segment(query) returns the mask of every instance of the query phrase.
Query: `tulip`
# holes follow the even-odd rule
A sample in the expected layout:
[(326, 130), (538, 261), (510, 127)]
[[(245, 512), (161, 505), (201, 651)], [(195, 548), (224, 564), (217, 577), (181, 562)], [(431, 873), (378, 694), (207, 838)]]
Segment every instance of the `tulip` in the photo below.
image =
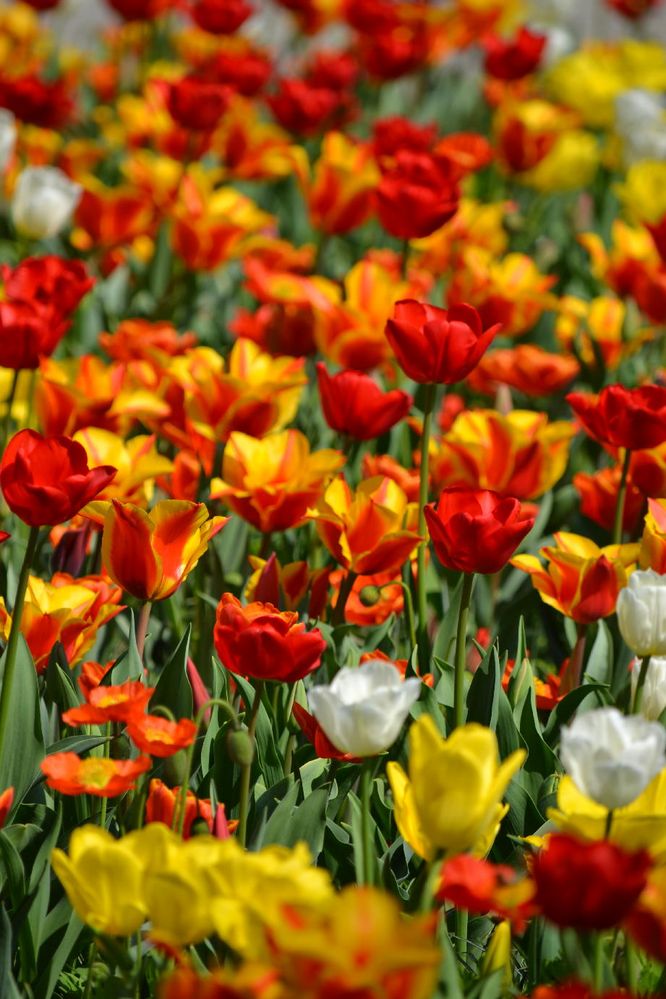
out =
[(107, 831), (95, 826), (87, 825), (74, 830), (69, 841), (69, 855), (59, 849), (52, 850), (51, 864), (79, 918), (97, 932), (120, 936), (129, 936), (139, 930), (145, 919), (146, 909), (142, 890), (143, 862), (134, 847), (137, 834), (131, 834), (116, 841)]
[(411, 396), (398, 389), (383, 393), (372, 378), (366, 374), (354, 371), (342, 371), (332, 376), (328, 373), (324, 364), (319, 362), (317, 366), (317, 375), (323, 413), (327, 423), (333, 430), (357, 440), (369, 440), (381, 436), (406, 416), (412, 404)]
[(641, 697), (637, 698), (638, 686), (641, 671), (636, 660), (632, 669), (631, 679), (632, 701), (636, 704), (641, 715), (649, 721), (658, 721), (666, 706), (666, 657), (656, 656), (651, 656), (646, 666), (646, 671), (643, 682)]
[(320, 156), (315, 166), (312, 182), (306, 186), (305, 192), (310, 216), (314, 228), (326, 234), (344, 234), (364, 223), (372, 211), (374, 189), (379, 178), (378, 171), (369, 145), (355, 142), (338, 132), (329, 132), (324, 137)]
[(307, 631), (295, 612), (281, 612), (271, 604), (253, 602), (244, 607), (234, 595), (225, 592), (218, 603), (214, 633), (215, 647), (222, 663), (229, 670), (242, 676), (251, 676), (259, 680), (274, 680), (294, 684), (319, 667), (326, 644), (318, 628)]
[(67, 226), (82, 195), (82, 189), (80, 185), (73, 182), (58, 168), (46, 167), (27, 167), (19, 175), (13, 195), (10, 209), (12, 220), (19, 234), (29, 239), (43, 239), (56, 235)]
[(666, 387), (651, 384), (629, 389), (619, 383), (605, 387), (598, 395), (587, 393), (571, 393), (565, 397), (587, 433), (606, 447), (617, 447), (633, 450), (654, 448), (666, 441)]
[[(180, 788), (170, 788), (157, 778), (153, 778), (150, 782), (148, 795), (146, 800), (145, 819), (146, 824), (160, 822), (169, 828), (173, 827), (175, 810), (180, 794)], [(210, 799), (199, 799), (188, 788), (182, 833), (184, 839), (189, 839), (194, 822), (203, 820), (212, 830), (213, 822), (211, 803)], [(224, 807), (218, 805), (218, 812)]]
[(508, 785), (525, 758), (525, 751), (517, 750), (499, 764), (496, 736), (491, 730), (475, 723), (459, 727), (446, 739), (442, 738), (432, 718), (425, 713), (411, 726), (409, 734), (409, 776), (392, 760), (386, 767), (393, 795), (396, 822), (401, 834), (418, 855), (431, 861), (440, 849), (452, 854), (472, 850), (483, 855), (489, 849), (508, 808), (500, 803)]
[(453, 217), (458, 209), (460, 192), (453, 171), (429, 153), (402, 149), (397, 152), (391, 167), (386, 167), (376, 192), (377, 214), (382, 225), (388, 233), (404, 241), (429, 236)]
[(490, 35), (484, 42), (486, 52), (485, 69), (490, 76), (503, 80), (517, 80), (533, 72), (538, 66), (545, 48), (547, 37), (531, 31), (522, 26), (514, 39), (506, 40), (496, 35)]
[(523, 511), (518, 500), (500, 495), (489, 490), (457, 489), (443, 489), (437, 503), (425, 507), (425, 515), (429, 531), (437, 556), (445, 567), (467, 573), (491, 574), (500, 571), (506, 564), (517, 547), (533, 527), (534, 518)]
[(88, 467), (86, 452), (81, 445), (66, 437), (44, 437), (35, 431), (27, 429), (19, 432), (7, 444), (0, 463), (0, 485), (5, 501), (14, 514), (32, 527), (61, 524), (70, 519), (107, 486), (116, 474), (116, 469), (110, 466)]
[(530, 878), (521, 875), (513, 868), (504, 864), (498, 864), (467, 854), (457, 854), (441, 865), (440, 878), (435, 897), (440, 902), (451, 901), (456, 908), (476, 914), (484, 915), (490, 912), (510, 920), (518, 932), (522, 932), (528, 919), (536, 912), (533, 901), (534, 886)]
[(606, 4), (627, 19), (635, 21), (661, 4), (662, 0), (605, 0)]
[(359, 667), (343, 667), (328, 686), (315, 686), (308, 692), (308, 702), (313, 715), (333, 745), (342, 752), (357, 757), (374, 756), (388, 749), (397, 738), (411, 708), (420, 695), (421, 680), (413, 677), (405, 680), (395, 664), (377, 659), (370, 661)]
[(108, 574), (126, 591), (142, 601), (153, 601), (165, 599), (174, 593), (196, 565), (208, 546), (209, 541), (226, 523), (227, 518), (221, 517), (208, 518), (208, 511), (204, 503), (173, 500), (160, 500), (151, 511), (147, 512), (132, 504), (113, 500), (106, 513), (102, 545), (103, 563)]
[(0, 173), (4, 173), (11, 161), (13, 156), (16, 143), (17, 132), (16, 119), (15, 115), (10, 111), (3, 108), (0, 111)]
[(190, 74), (177, 81), (166, 84), (167, 109), (174, 121), (183, 128), (199, 131), (210, 131), (214, 129), (227, 108), (230, 94), (226, 86)]
[(561, 927), (570, 927), (584, 931), (609, 929), (619, 924), (630, 911), (645, 887), (647, 875), (652, 865), (649, 853), (644, 850), (629, 852), (609, 841), (586, 842), (569, 835), (554, 834), (549, 836), (545, 847), (535, 855), (531, 864), (531, 872), (536, 888), (535, 902), (549, 921)]
[(478, 312), (471, 306), (463, 304), (453, 306), (447, 310), (412, 300), (403, 300), (395, 304), (393, 318), (388, 321), (385, 332), (400, 366), (411, 379), (424, 384), (452, 384), (463, 379), (472, 371), (499, 330), (501, 324), (496, 324), (485, 330)]
[(632, 651), (642, 657), (655, 655), (660, 656), (666, 655), (666, 577), (655, 572), (651, 569), (634, 571), (629, 577), (628, 583), (620, 592), (617, 599), (617, 613), (618, 623), (623, 639)]
[(578, 715), (573, 723), (562, 730), (560, 754), (563, 765), (580, 791), (611, 811), (630, 804), (646, 789), (648, 785), (666, 766), (666, 732), (660, 724), (648, 721), (638, 715), (624, 716), (615, 708), (600, 708)]
[(344, 92), (328, 87), (315, 86), (308, 81), (294, 78), (280, 80), (279, 90), (266, 99), (275, 118), (285, 130), (303, 136), (309, 136), (323, 131), (333, 124), (333, 119), (340, 116), (345, 98)]
[(253, 12), (251, 5), (244, 0), (192, 0), (189, 12), (194, 22), (205, 31), (218, 35), (233, 34)]

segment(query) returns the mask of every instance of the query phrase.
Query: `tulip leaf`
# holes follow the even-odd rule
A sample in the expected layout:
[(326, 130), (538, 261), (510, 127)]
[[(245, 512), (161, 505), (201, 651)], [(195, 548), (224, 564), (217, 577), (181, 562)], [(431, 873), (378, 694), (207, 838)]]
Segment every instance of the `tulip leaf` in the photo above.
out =
[(522, 743), (509, 700), (504, 690), (500, 687), (498, 695), (498, 713), (496, 729), (500, 756), (503, 760), (512, 752), (521, 747)]
[(458, 960), (452, 945), (446, 922), (446, 913), (443, 908), (440, 912), (437, 934), (442, 956), (439, 978), (444, 988), (445, 999), (463, 999), (464, 993), (459, 970)]
[(466, 702), (467, 706), (467, 722), (475, 722), (488, 727), (495, 731), (497, 726), (499, 711), (499, 695), (501, 688), (501, 672), (497, 647), (493, 644), (486, 652), (484, 657), (475, 672), (467, 694)]
[(39, 953), (39, 966), (44, 970), (33, 986), (33, 993), (36, 999), (51, 999), (59, 980), (61, 972), (71, 955), (84, 928), (84, 924), (72, 910), (68, 899), (64, 896), (48, 914), (44, 922), (43, 943)]
[(597, 631), (593, 645), (584, 668), (584, 677), (593, 682), (610, 686), (613, 672), (613, 646), (612, 637), (606, 623), (602, 620), (598, 620)]
[[(13, 785), (15, 792), (14, 806), (19, 804), (23, 796), (39, 772), (39, 765), (44, 757), (44, 741), (41, 720), (37, 674), (33, 660), (23, 636), (19, 635), (13, 684), (9, 693), (10, 703), (5, 730), (0, 732), (0, 791)], [(7, 653), (5, 649), (0, 662), (3, 668)]]
[(148, 280), (148, 287), (154, 299), (158, 302), (163, 298), (168, 286), (172, 268), (172, 255), (170, 245), (169, 223), (165, 221), (160, 225), (155, 242), (155, 250), (150, 264)]
[(138, 680), (143, 676), (143, 663), (138, 651), (136, 640), (136, 628), (134, 612), (130, 610), (130, 621), (127, 651), (117, 659), (111, 671), (113, 678), (111, 682), (115, 684)]
[(450, 660), (455, 641), (463, 581), (462, 575), (457, 583), (453, 592), (448, 594), (448, 603), (444, 602), (442, 621), (435, 637), (433, 645), (433, 656), (444, 661)]
[(79, 705), (81, 701), (71, 675), (68, 670), (63, 669), (59, 662), (58, 647), (63, 648), (58, 642), (51, 655), (44, 675), (45, 679), (45, 691), (47, 700), (51, 703), (56, 705), (60, 713)]
[(12, 927), (5, 908), (1, 906), (0, 911), (0, 999), (21, 999), (21, 995), (12, 972)]
[(528, 751), (528, 756), (523, 768), (528, 773), (539, 773), (542, 777), (546, 777), (554, 771), (560, 769), (559, 761), (544, 739), (537, 711), (533, 683), (524, 703), (520, 718), (520, 732), (525, 741)]
[(293, 814), (300, 792), (300, 785), (294, 782), (289, 787), (289, 778), (284, 778), (276, 787), (269, 789), (257, 802), (256, 817), (266, 813), (272, 802), (278, 800), (278, 804), (266, 820), (256, 841), (252, 844), (257, 850), (270, 843), (286, 845), (290, 830)]
[[(259, 706), (255, 733), (257, 758), (261, 772), (266, 782), (269, 787), (278, 782), (283, 775), (282, 764), (276, 745), (272, 721), (263, 703)], [(249, 712), (254, 702), (255, 690), (250, 682), (239, 676), (235, 676), (235, 681), (241, 692), (249, 714)]]
[(187, 673), (187, 664), (192, 626), (188, 625), (187, 630), (167, 663), (162, 669), (150, 702), (151, 709), (159, 705), (172, 711), (176, 718), (191, 717), (193, 710), (193, 699), (192, 690)]

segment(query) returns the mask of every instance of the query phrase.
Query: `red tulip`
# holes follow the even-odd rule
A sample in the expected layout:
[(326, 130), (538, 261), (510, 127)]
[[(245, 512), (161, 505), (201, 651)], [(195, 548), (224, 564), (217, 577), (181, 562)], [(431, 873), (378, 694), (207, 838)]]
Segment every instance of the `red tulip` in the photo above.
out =
[(186, 129), (197, 131), (209, 131), (215, 128), (227, 108), (230, 91), (228, 87), (223, 84), (208, 81), (194, 75), (187, 75), (177, 81), (167, 84), (167, 105), (169, 113), (176, 123)]
[(218, 605), (214, 633), (215, 648), (224, 666), (232, 672), (244, 676), (294, 683), (318, 668), (326, 644), (318, 628), (307, 632), (304, 624), (298, 622), (298, 614), (291, 612), (281, 612), (271, 604), (254, 602), (243, 607), (235, 596), (225, 592)]
[(425, 507), (425, 517), (432, 542), (440, 562), (447, 568), (469, 573), (491, 574), (501, 570), (534, 524), (534, 518), (524, 513), (518, 500), (511, 497), (504, 497), (492, 491), (456, 488), (442, 490), (437, 504), (430, 504)]
[(67, 437), (45, 437), (34, 431), (27, 429), (19, 432), (8, 443), (0, 464), (0, 484), (6, 504), (21, 520), (33, 527), (65, 523), (102, 491), (113, 480), (117, 470), (110, 466), (100, 466), (90, 469), (85, 449), (78, 443)]
[(484, 331), (479, 313), (472, 306), (465, 304), (453, 306), (448, 310), (410, 300), (396, 302), (393, 318), (388, 320), (385, 332), (400, 366), (409, 377), (420, 383), (452, 384), (465, 378), (474, 368), (500, 328), (499, 323)]
[(455, 215), (459, 202), (459, 187), (450, 170), (434, 157), (426, 153), (400, 149), (396, 154), (394, 164), (386, 170), (376, 191), (377, 211), (381, 223), (388, 233), (402, 240), (427, 237)]
[(282, 79), (278, 93), (268, 97), (267, 101), (277, 121), (288, 131), (299, 135), (308, 136), (322, 131), (331, 124), (334, 116), (341, 110), (342, 102), (346, 99), (345, 95), (332, 88), (315, 86), (307, 81), (296, 79)]
[(625, 17), (631, 20), (637, 20), (645, 14), (654, 9), (662, 3), (662, 0), (606, 0), (607, 5)]
[(46, 81), (33, 74), (19, 76), (0, 76), (0, 106), (9, 109), (22, 122), (44, 128), (60, 129), (71, 115), (73, 107), (73, 102), (66, 84), (60, 79)]
[(392, 157), (400, 150), (429, 153), (436, 139), (437, 127), (434, 123), (424, 125), (415, 123), (405, 118), (396, 116), (377, 120), (373, 126), (373, 147), (376, 158), (380, 161), (388, 157)]
[(208, 67), (209, 78), (225, 85), (245, 97), (253, 97), (263, 88), (271, 75), (272, 69), (270, 61), (261, 54), (251, 52), (245, 53), (234, 53), (221, 51), (215, 56)]
[(80, 261), (64, 259), (56, 255), (47, 255), (40, 257), (31, 257), (25, 259), (12, 269), (6, 266), (2, 267), (2, 279), (4, 287), (4, 298), (48, 306), (62, 318), (75, 310), (84, 296), (93, 286), (96, 281), (87, 274), (84, 264)]
[(495, 35), (489, 36), (484, 43), (486, 51), (485, 68), (487, 73), (495, 78), (507, 81), (516, 80), (528, 75), (536, 69), (539, 63), (547, 41), (546, 36), (532, 32), (523, 26), (514, 39), (507, 40)]
[(602, 930), (617, 926), (631, 910), (645, 887), (652, 861), (647, 851), (629, 852), (608, 840), (587, 842), (565, 834), (554, 834), (549, 837), (547, 844), (534, 858), (531, 871), (536, 887), (535, 901), (547, 919), (559, 926), (583, 930)]
[(666, 441), (666, 388), (651, 384), (632, 389), (619, 384), (613, 384), (605, 388), (597, 395), (590, 393), (569, 393), (566, 398), (587, 433), (605, 446), (626, 448), (633, 450), (654, 448)]
[(317, 365), (318, 382), (324, 416), (331, 429), (358, 440), (370, 440), (380, 436), (405, 417), (413, 401), (406, 392), (399, 390), (383, 392), (369, 375), (357, 371), (345, 370), (331, 376), (320, 361)]
[(176, 0), (107, 0), (107, 2), (125, 21), (139, 21), (150, 20), (176, 5)]
[(221, 35), (232, 34), (250, 17), (253, 12), (251, 5), (244, 0), (195, 0), (190, 7), (190, 14), (195, 23), (201, 28), (209, 33)]

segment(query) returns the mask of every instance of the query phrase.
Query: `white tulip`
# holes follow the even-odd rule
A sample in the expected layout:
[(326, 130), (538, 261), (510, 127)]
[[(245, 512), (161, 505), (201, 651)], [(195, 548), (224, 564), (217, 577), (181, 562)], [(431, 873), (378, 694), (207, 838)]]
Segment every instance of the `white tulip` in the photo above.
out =
[(563, 765), (581, 792), (609, 810), (625, 806), (637, 798), (656, 775), (666, 767), (666, 731), (661, 724), (647, 720), (640, 715), (623, 716), (616, 708), (602, 708), (578, 715), (570, 726), (562, 730), (560, 755)]
[(9, 164), (14, 152), (17, 135), (17, 130), (16, 119), (13, 113), (6, 109), (0, 109), (0, 172), (4, 172)]
[(343, 667), (329, 686), (315, 686), (307, 693), (311, 712), (328, 738), (340, 751), (359, 757), (373, 756), (389, 748), (397, 738), (412, 705), (419, 697), (421, 682), (418, 678), (403, 679), (398, 668), (393, 663), (377, 659), (369, 661), (358, 667)]
[[(657, 721), (666, 707), (666, 657), (658, 657), (654, 656), (650, 658), (645, 678), (638, 710), (643, 717), (651, 721)], [(632, 700), (635, 700), (639, 677), (642, 665), (640, 660), (636, 660), (633, 665), (631, 676)]]
[(59, 169), (52, 167), (28, 167), (19, 175), (14, 192), (11, 207), (12, 221), (21, 235), (34, 239), (40, 239), (56, 235), (67, 225), (80, 199), (82, 192), (81, 186), (73, 182)]
[(649, 569), (634, 571), (629, 578), (628, 585), (621, 590), (618, 597), (616, 608), (619, 629), (626, 644), (633, 652), (642, 657), (653, 655), (666, 655), (666, 576)]
[(627, 166), (644, 159), (659, 160), (666, 160), (666, 116), (661, 96), (654, 92), (638, 88), (632, 88), (622, 92), (617, 98), (615, 105), (615, 129), (622, 140), (624, 161)]

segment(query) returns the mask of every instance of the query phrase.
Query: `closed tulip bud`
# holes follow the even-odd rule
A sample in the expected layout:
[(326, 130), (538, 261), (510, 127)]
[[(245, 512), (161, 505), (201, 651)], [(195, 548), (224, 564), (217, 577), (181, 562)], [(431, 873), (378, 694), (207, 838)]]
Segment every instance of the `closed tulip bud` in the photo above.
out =
[(254, 744), (246, 728), (240, 728), (238, 729), (229, 729), (226, 739), (227, 751), (231, 760), (241, 766), (248, 766), (252, 763), (254, 756)]
[(511, 924), (509, 920), (504, 920), (498, 923), (491, 935), (482, 964), (482, 974), (489, 975), (502, 970), (503, 989), (510, 990), (512, 986), (512, 968), (511, 955), (512, 943)]
[(649, 569), (634, 571), (629, 578), (628, 584), (619, 593), (616, 606), (619, 629), (624, 640), (631, 650), (641, 657), (655, 655), (666, 655), (666, 576)]
[(337, 749), (357, 757), (373, 756), (388, 749), (397, 738), (412, 705), (419, 697), (422, 682), (414, 677), (404, 681), (395, 663), (373, 659), (359, 667), (343, 667), (329, 686), (318, 686), (309, 691), (308, 699), (313, 715), (326, 735)]
[(82, 194), (81, 186), (73, 182), (59, 169), (52, 167), (26, 167), (18, 177), (11, 205), (11, 214), (14, 225), (20, 234), (30, 239), (42, 239), (56, 235), (67, 226)]
[[(643, 717), (650, 721), (657, 721), (666, 707), (666, 657), (658, 657), (654, 656), (650, 658), (638, 708)], [(636, 659), (632, 672), (631, 680), (633, 696), (635, 697), (640, 670), (640, 662)]]
[(611, 811), (634, 801), (666, 766), (666, 731), (659, 723), (648, 721), (640, 715), (624, 716), (615, 708), (600, 708), (578, 716), (570, 726), (562, 730), (560, 756), (563, 764), (579, 791)]

